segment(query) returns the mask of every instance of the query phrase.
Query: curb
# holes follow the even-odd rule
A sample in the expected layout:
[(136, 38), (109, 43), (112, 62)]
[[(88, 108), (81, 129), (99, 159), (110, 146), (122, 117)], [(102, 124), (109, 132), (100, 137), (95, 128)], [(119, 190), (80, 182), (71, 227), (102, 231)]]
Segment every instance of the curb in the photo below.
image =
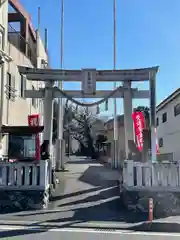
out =
[[(106, 231), (116, 231), (120, 230), (136, 232), (143, 232), (170, 233), (180, 233), (180, 223), (160, 222), (140, 222), (142, 223), (132, 224), (127, 224), (132, 226), (128, 226), (125, 224), (120, 223), (110, 224), (92, 223), (94, 224), (76, 224), (68, 226), (71, 228), (74, 229), (80, 228), (85, 229), (89, 229)], [(64, 225), (54, 224), (50, 224), (26, 223), (19, 223), (3, 222), (2, 224), (0, 223), (1, 226), (17, 227), (30, 228), (28, 229), (34, 228), (42, 230), (52, 229), (53, 228), (57, 228), (61, 229), (64, 228), (68, 228), (68, 227), (64, 227)]]
[(134, 226), (123, 226), (123, 224), (117, 224), (119, 223), (106, 225), (102, 226), (100, 223), (98, 226), (98, 228), (96, 224), (89, 225), (87, 224), (74, 225), (71, 225), (71, 228), (84, 228), (89, 229), (108, 230), (124, 230), (129, 231), (129, 230), (137, 232), (157, 232), (162, 233), (160, 232), (169, 233), (180, 233), (180, 223), (176, 223), (160, 222), (140, 222), (142, 223), (132, 224)]
[(171, 233), (169, 232), (176, 233), (180, 233), (180, 223), (161, 222), (144, 222), (140, 224), (135, 226), (130, 227), (126, 230), (140, 231), (151, 232), (162, 232)]

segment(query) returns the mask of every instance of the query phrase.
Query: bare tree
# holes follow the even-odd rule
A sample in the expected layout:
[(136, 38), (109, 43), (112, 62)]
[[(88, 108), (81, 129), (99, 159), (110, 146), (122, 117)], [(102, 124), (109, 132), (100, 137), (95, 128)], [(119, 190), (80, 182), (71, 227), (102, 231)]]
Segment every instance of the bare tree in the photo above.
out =
[[(96, 120), (96, 116), (94, 116), (88, 108), (80, 107), (78, 108), (72, 104), (68, 104), (67, 100), (64, 106), (64, 112), (63, 123), (64, 129), (63, 136), (64, 134), (64, 139), (69, 137), (70, 136), (77, 140), (79, 143), (82, 154), (85, 155), (83, 154), (90, 156), (95, 157), (95, 155), (94, 140), (91, 133), (92, 123)], [(53, 132), (53, 142), (56, 140), (57, 136), (57, 122), (58, 118), (57, 111), (57, 102), (54, 102), (54, 111)]]

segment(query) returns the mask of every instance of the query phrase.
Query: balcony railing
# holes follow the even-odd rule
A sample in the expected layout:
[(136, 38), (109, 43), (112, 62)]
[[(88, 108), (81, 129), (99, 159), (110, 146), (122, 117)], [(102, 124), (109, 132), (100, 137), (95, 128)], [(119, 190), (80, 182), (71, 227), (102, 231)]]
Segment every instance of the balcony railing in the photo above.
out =
[(25, 41), (25, 39), (21, 36), (20, 32), (16, 31), (9, 23), (8, 30), (8, 41), (14, 46), (22, 53), (28, 58), (29, 58), (33, 66), (36, 66), (36, 60), (37, 62), (36, 53), (36, 48), (35, 44), (30, 44), (30, 43)]

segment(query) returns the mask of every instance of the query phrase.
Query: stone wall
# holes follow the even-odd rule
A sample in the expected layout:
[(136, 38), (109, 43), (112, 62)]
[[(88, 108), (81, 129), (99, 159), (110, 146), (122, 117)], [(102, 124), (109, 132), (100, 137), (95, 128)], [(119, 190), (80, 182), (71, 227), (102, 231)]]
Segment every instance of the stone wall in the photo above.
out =
[(156, 218), (160, 218), (177, 215), (180, 215), (180, 192), (166, 192), (150, 191), (146, 190), (140, 191), (129, 191), (121, 186), (120, 187), (120, 196), (122, 203), (128, 210), (140, 212), (148, 212), (149, 204), (149, 198), (153, 198), (154, 208), (154, 217)]
[(47, 191), (30, 190), (24, 191), (18, 191), (14, 190), (14, 191), (1, 190), (0, 193), (1, 198), (0, 199), (0, 213), (4, 213), (20, 211), (25, 211), (29, 210), (42, 209), (47, 207), (49, 200), (49, 190)]

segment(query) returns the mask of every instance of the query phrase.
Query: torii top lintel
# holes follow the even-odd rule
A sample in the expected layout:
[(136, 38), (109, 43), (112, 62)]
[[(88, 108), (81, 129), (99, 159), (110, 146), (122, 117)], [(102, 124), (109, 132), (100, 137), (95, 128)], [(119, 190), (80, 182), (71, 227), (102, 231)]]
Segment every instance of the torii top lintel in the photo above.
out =
[(31, 68), (20, 66), (18, 66), (20, 74), (26, 75), (27, 79), (33, 81), (49, 81), (47, 80), (59, 81), (63, 80), (64, 81), (82, 81), (82, 77), (84, 72), (87, 71), (95, 73), (95, 77), (96, 81), (102, 82), (106, 81), (111, 82), (117, 81), (115, 82), (122, 81), (147, 81), (149, 80), (151, 76), (155, 76), (159, 70), (158, 66), (153, 67), (136, 69), (116, 70), (107, 70), (87, 69), (76, 70), (54, 69), (43, 69)]

